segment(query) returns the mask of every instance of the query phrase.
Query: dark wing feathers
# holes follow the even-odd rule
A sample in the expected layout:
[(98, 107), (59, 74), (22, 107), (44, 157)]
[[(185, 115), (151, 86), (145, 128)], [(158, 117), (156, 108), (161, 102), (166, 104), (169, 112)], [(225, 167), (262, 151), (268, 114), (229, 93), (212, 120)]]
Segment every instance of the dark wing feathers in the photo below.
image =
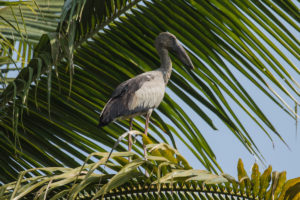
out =
[(144, 83), (153, 79), (154, 79), (154, 75), (149, 73), (144, 73), (126, 81), (120, 84), (113, 92), (110, 99), (109, 100), (103, 109), (100, 115), (99, 125), (97, 126), (101, 127), (106, 125), (115, 119), (120, 117), (127, 116), (131, 115), (137, 112), (141, 112), (141, 110), (130, 110), (128, 107), (129, 103), (133, 97), (136, 91), (141, 88)]
[(126, 81), (117, 86), (117, 87), (113, 92), (110, 98), (110, 99), (115, 98), (119, 96), (122, 96), (128, 89), (129, 82), (133, 79), (130, 79)]

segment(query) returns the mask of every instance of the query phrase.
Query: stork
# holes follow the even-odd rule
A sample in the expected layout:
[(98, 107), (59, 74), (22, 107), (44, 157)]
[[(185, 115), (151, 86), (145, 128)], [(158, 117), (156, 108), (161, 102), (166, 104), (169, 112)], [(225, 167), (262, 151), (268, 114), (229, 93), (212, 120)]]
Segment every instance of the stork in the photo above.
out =
[[(157, 108), (163, 99), (166, 87), (171, 75), (172, 69), (172, 64), (171, 59), (168, 53), (170, 51), (175, 52), (175, 53), (184, 65), (193, 69), (194, 67), (187, 53), (174, 35), (168, 32), (162, 32), (157, 37), (155, 41), (155, 47), (159, 55), (161, 64), (159, 68), (155, 70), (143, 73), (120, 84), (113, 92), (110, 98), (104, 107), (100, 115), (98, 128), (104, 126), (118, 119), (130, 119), (130, 132), (132, 129), (132, 118), (136, 116), (146, 115), (146, 118), (144, 134), (147, 135), (150, 117), (154, 109)], [(131, 151), (132, 143), (131, 135), (129, 135), (128, 146), (128, 150)], [(146, 155), (145, 145), (143, 145), (144, 151), (144, 155)]]

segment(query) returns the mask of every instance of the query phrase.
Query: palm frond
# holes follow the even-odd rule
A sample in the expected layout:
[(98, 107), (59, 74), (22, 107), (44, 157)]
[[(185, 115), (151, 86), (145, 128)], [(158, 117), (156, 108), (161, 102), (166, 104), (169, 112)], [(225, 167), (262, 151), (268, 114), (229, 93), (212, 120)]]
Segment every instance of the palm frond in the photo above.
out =
[(33, 55), (33, 50), (35, 46), (39, 41), (41, 35), (50, 32), (55, 32), (58, 24), (62, 6), (64, 2), (63, 0), (55, 0), (50, 3), (42, 0), (34, 0), (30, 1), (20, 1), (18, 2), (2, 1), (3, 6), (0, 10), (0, 27), (1, 31), (0, 36), (0, 41), (1, 47), (0, 54), (5, 57), (9, 57), (10, 62), (0, 63), (2, 78), (5, 83), (2, 89), (4, 89), (9, 79), (5, 78), (8, 76), (15, 78), (17, 73), (10, 71), (19, 70), (28, 65)]
[[(118, 160), (123, 160), (123, 164), (119, 165), (113, 162), (107, 162), (110, 153), (100, 152), (95, 152), (88, 156), (87, 161), (94, 157), (98, 160), (76, 168), (51, 167), (26, 170), (20, 174), (18, 181), (6, 184), (0, 187), (0, 194), (3, 198), (42, 199), (97, 199), (101, 197), (103, 199), (116, 199), (120, 198), (133, 199), (212, 199), (216, 200), (227, 199), (260, 199), (265, 200), (272, 199), (277, 200), (285, 198), (295, 199), (300, 194), (298, 188), (300, 182), (300, 178), (290, 180), (286, 181), (286, 172), (272, 172), (271, 166), (261, 175), (257, 164), (253, 165), (251, 177), (248, 176), (240, 159), (238, 163), (238, 172), (239, 182), (228, 174), (216, 175), (204, 170), (197, 170), (184, 167), (176, 157), (183, 156), (178, 152), (174, 156), (174, 149), (166, 144), (153, 144), (147, 146), (150, 150), (149, 155), (144, 159), (131, 152), (119, 152), (111, 154), (111, 158)], [(117, 174), (102, 174), (96, 171), (100, 165), (105, 165), (116, 170)], [(38, 176), (30, 178), (24, 178), (24, 174), (35, 171), (41, 171), (49, 174), (46, 176)], [(141, 169), (147, 170), (150, 176), (145, 176)], [(125, 157), (130, 157), (134, 158), (130, 163)]]
[[(57, 32), (45, 34), (40, 38), (30, 62), (0, 96), (1, 112), (0, 130), (1, 136), (1, 150), (7, 152), (1, 162), (0, 167), (8, 173), (0, 174), (2, 182), (8, 182), (16, 179), (19, 171), (32, 167), (59, 166), (76, 167), (82, 162), (87, 154), (113, 146), (114, 142), (128, 125), (123, 121), (112, 124), (100, 130), (96, 129), (97, 113), (104, 105), (114, 88), (121, 82), (138, 74), (155, 68), (160, 63), (152, 43), (160, 31), (171, 31), (186, 46), (196, 67), (196, 71), (187, 71), (175, 57), (174, 68), (168, 91), (162, 104), (153, 115), (151, 129), (152, 140), (168, 142), (168, 138), (162, 133), (166, 133), (173, 140), (173, 134), (186, 145), (207, 170), (215, 171), (222, 170), (198, 125), (174, 99), (180, 98), (212, 129), (216, 129), (212, 117), (217, 116), (232, 132), (248, 151), (262, 158), (260, 151), (256, 146), (244, 122), (240, 120), (231, 104), (232, 101), (251, 118), (271, 139), (274, 132), (282, 140), (280, 135), (238, 77), (241, 74), (293, 118), (297, 118), (296, 113), (284, 99), (289, 99), (298, 106), (299, 84), (295, 78), (299, 70), (290, 57), (299, 61), (299, 41), (292, 33), (290, 29), (300, 30), (296, 23), (298, 15), (287, 15), (286, 12), (294, 12), (296, 8), (291, 3), (285, 4), (278, 1), (248, 2), (235, 1), (225, 2), (216, 0), (206, 1), (197, 0), (175, 1), (166, 0), (140, 1), (66, 1), (59, 24), (54, 28)], [(141, 131), (144, 120), (141, 116), (134, 123), (136, 129)], [(290, 55), (286, 56), (273, 42), (278, 41)], [(140, 154), (141, 142), (133, 149)], [(117, 150), (124, 151), (125, 140)], [(284, 22), (290, 23), (291, 29), (283, 26)], [(270, 39), (269, 35), (273, 37), (274, 41)], [(279, 96), (279, 91), (284, 97)]]

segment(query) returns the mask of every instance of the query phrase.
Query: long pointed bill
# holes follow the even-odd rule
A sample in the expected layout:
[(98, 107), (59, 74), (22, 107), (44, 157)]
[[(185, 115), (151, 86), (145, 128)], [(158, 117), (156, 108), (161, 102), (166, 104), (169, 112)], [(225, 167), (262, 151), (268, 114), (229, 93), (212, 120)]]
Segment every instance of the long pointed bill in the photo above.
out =
[(176, 47), (175, 45), (174, 50), (176, 53), (181, 62), (186, 66), (192, 68), (190, 69), (194, 69), (194, 66), (191, 60), (186, 51), (181, 44), (177, 41), (176, 43)]

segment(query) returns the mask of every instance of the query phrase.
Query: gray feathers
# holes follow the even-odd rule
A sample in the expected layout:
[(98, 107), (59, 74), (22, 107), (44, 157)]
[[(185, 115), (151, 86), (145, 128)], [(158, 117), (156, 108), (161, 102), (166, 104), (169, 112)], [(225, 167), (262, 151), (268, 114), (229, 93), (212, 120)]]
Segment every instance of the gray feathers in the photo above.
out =
[(125, 118), (137, 114), (135, 115), (146, 113), (150, 106), (145, 107), (137, 105), (132, 105), (137, 103), (136, 100), (136, 92), (147, 82), (149, 82), (155, 78), (150, 72), (146, 72), (126, 81), (122, 83), (115, 89), (100, 115), (99, 126), (103, 126), (118, 118)]

